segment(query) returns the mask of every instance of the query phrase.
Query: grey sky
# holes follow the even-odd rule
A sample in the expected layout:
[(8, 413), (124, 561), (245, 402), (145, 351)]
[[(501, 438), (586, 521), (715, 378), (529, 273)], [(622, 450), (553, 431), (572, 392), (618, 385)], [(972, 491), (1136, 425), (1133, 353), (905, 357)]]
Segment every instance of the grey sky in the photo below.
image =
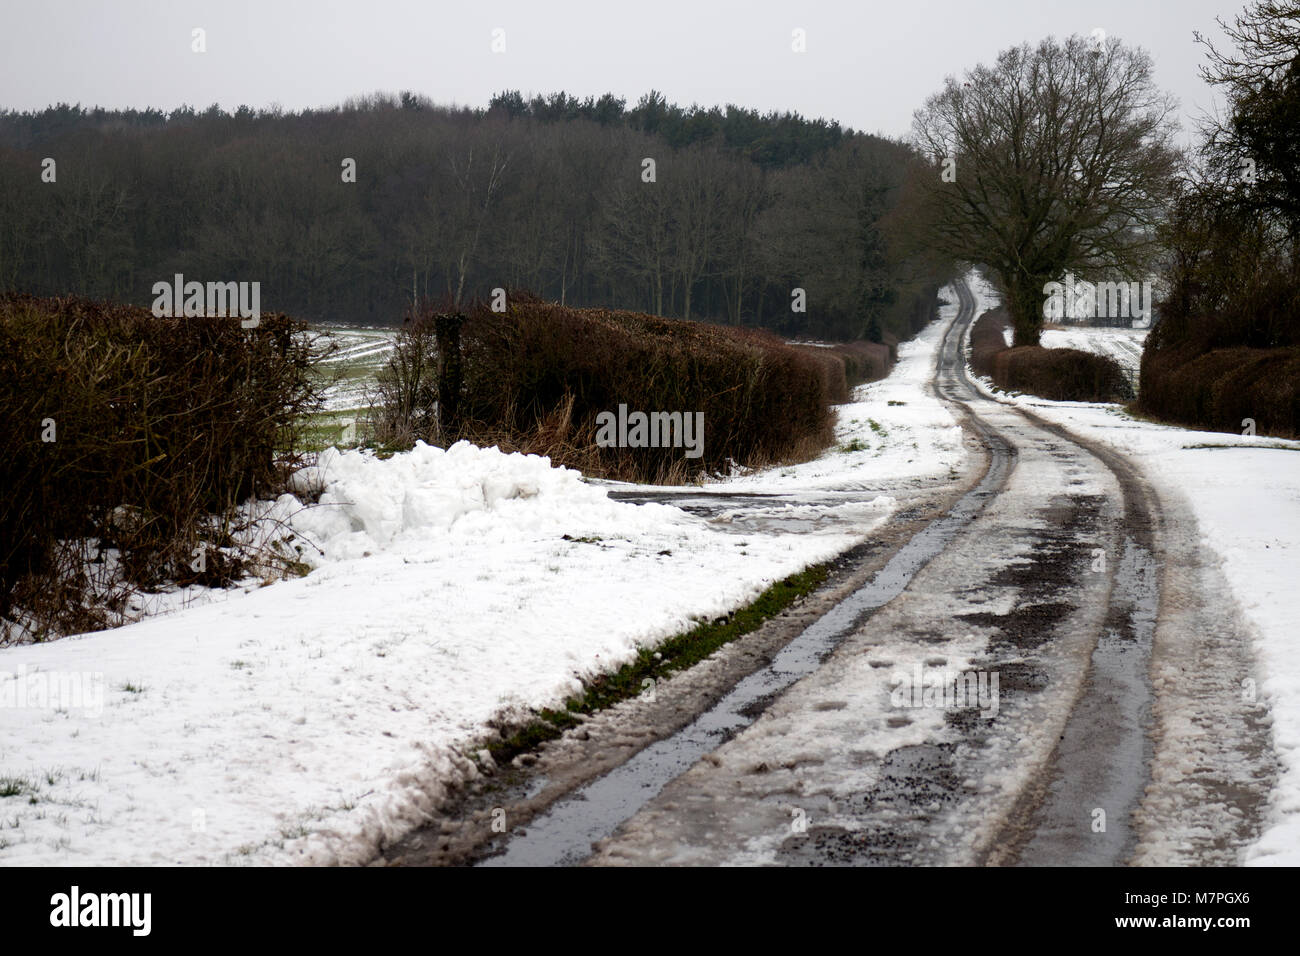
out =
[[(950, 74), (992, 59), (999, 50), (1022, 41), (1102, 29), (1153, 53), (1157, 82), (1181, 100), (1185, 119), (1212, 105), (1211, 93), (1196, 74), (1205, 57), (1191, 35), (1196, 28), (1218, 38), (1215, 15), (1228, 19), (1245, 4), (1231, 0), (1022, 0), (755, 2), (648, 0), (638, 3), (537, 0), (530, 2), (419, 2), (415, 0), (218, 0), (211, 2), (152, 0), (0, 0), (0, 108), (31, 109), (62, 101), (110, 107), (280, 105), (286, 108), (329, 105), (359, 93), (412, 89), (439, 101), (481, 106), (497, 91), (551, 92), (562, 89), (579, 96), (611, 91), (633, 102), (652, 87), (679, 103), (743, 105), (833, 118), (858, 129), (905, 136), (912, 112)], [(193, 27), (206, 29), (207, 53), (190, 52)], [(791, 52), (793, 29), (806, 30), (807, 53)], [(505, 53), (491, 52), (493, 28), (505, 30)]]

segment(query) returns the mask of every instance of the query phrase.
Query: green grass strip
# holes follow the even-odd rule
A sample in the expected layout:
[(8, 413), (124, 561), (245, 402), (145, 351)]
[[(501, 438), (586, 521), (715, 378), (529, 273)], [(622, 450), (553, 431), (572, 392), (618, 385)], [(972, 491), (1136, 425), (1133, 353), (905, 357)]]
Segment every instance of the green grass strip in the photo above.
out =
[(543, 742), (557, 738), (580, 722), (576, 714), (588, 715), (641, 693), (646, 680), (659, 681), (702, 660), (719, 648), (755, 630), (766, 621), (823, 584), (829, 575), (831, 562), (812, 566), (770, 586), (753, 602), (716, 621), (703, 623), (654, 647), (640, 649), (636, 658), (612, 673), (597, 676), (587, 681), (581, 694), (568, 699), (563, 710), (540, 709), (533, 720), (508, 737), (488, 743), (487, 749), (498, 764), (535, 749)]

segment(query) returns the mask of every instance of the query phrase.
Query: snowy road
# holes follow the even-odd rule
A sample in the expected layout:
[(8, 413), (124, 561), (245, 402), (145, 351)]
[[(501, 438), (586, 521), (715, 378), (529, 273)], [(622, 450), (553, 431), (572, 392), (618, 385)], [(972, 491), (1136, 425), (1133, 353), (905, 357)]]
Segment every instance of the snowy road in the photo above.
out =
[[(969, 318), (993, 301), (975, 279), (900, 351), (894, 371), (837, 408), (836, 442), (814, 459), (670, 490), (593, 481), (541, 459), (470, 446), (418, 447), (390, 458), (330, 448), (299, 478), (317, 494), (249, 504), (313, 566), (305, 578), (158, 594), (137, 623), (49, 642), (0, 648), (0, 865), (455, 864), (470, 862), (969, 862), (1300, 863), (1300, 654), (1296, 654), (1294, 569), (1300, 556), (1300, 442), (1189, 431), (1137, 420), (1116, 405), (1054, 402), (999, 393), (965, 374), (959, 345)], [(589, 716), (564, 735), (497, 767), (481, 748), (665, 640), (746, 606), (775, 582), (816, 563), (830, 562), (826, 584), (694, 666), (662, 676), (637, 696)]]
[[(988, 467), (887, 542), (890, 547), (862, 556), (862, 574), (769, 642), (750, 668), (723, 658), (712, 677), (699, 673), (664, 683), (656, 703), (635, 702), (588, 722), (579, 736), (544, 756), (530, 785), (488, 794), (465, 808), (464, 824), (443, 823), (436, 853), (419, 834), (386, 855), (390, 863), (450, 862), (484, 857), (489, 864), (1014, 864), (1233, 863), (1259, 832), (1275, 769), (1261, 704), (1242, 701), (1236, 685), (1253, 667), (1241, 622), (1212, 595), (1224, 592), (1187, 529), (1193, 526), (1180, 501), (1163, 501), (1126, 456), (1016, 406), (993, 400), (967, 378), (961, 343), (977, 303), (963, 283), (962, 308), (943, 333), (933, 385), (984, 453)], [(495, 810), (509, 825), (505, 834), (485, 842), (483, 823)], [(1151, 681), (1181, 666), (1179, 679)]]

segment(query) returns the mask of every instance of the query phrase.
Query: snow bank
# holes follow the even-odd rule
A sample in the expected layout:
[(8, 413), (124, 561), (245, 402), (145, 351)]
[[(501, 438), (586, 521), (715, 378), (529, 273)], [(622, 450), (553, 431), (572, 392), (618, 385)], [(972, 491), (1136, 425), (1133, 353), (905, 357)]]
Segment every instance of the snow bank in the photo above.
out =
[(313, 552), (303, 557), (311, 563), (336, 562), (383, 551), (419, 551), (442, 536), (503, 538), (533, 532), (550, 532), (567, 525), (575, 510), (581, 510), (586, 521), (612, 521), (629, 531), (628, 522), (654, 528), (681, 516), (677, 509), (654, 505), (635, 511), (610, 500), (605, 490), (584, 483), (579, 472), (552, 466), (549, 459), (533, 455), (507, 454), (461, 442), (446, 450), (418, 442), (412, 451), (381, 460), (368, 451), (326, 449), (316, 464), (295, 476), (296, 484), (303, 490), (316, 483), (325, 487), (316, 507), (306, 508), (290, 495), (276, 503), (290, 526), (314, 544)]
[[(287, 538), (314, 570), (306, 577), (262, 587), (161, 596), (152, 607), (190, 606), (118, 629), (37, 645), (0, 649), (0, 702), (21, 683), (55, 693), (25, 695), (21, 706), (0, 706), (0, 859), (0, 864), (92, 865), (364, 862), (379, 844), (422, 822), (450, 785), (478, 773), (464, 752), (500, 716), (562, 702), (586, 677), (618, 666), (646, 647), (751, 601), (772, 583), (852, 546), (885, 521), (897, 503), (872, 488), (929, 486), (947, 481), (965, 458), (960, 427), (928, 388), (943, 323), (935, 323), (900, 349), (900, 360), (888, 379), (861, 387), (838, 412), (837, 445), (812, 462), (760, 472), (692, 491), (774, 494), (761, 508), (726, 510), (707, 520), (663, 504), (634, 505), (609, 499), (607, 488), (540, 458), (459, 444), (445, 450), (424, 445), (384, 460), (362, 451), (326, 451), (292, 494), (261, 506), (265, 533)], [(311, 488), (322, 489), (318, 505), (304, 504)]]
[(626, 504), (546, 459), (460, 444), (446, 450), (423, 446), (385, 460), (357, 451), (325, 453), (313, 475), (325, 488), (316, 507), (286, 495), (266, 512), (285, 523), (316, 569), (304, 578), (258, 588), (116, 629), (53, 642), (0, 649), (0, 765), (0, 863), (97, 865), (328, 862), (358, 863), (423, 819), (449, 786), (478, 772), (462, 752), (500, 715), (561, 702), (586, 676), (617, 666), (646, 646), (735, 609), (774, 582), (850, 546), (888, 517), (893, 500), (854, 501), (853, 513), (822, 531), (768, 532), (697, 518), (671, 506)]

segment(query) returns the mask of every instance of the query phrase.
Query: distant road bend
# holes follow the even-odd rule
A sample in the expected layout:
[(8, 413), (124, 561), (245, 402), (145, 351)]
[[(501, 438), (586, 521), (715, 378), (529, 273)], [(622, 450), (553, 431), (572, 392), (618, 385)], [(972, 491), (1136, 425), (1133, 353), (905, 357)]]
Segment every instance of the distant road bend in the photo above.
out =
[[(1025, 410), (987, 397), (967, 378), (964, 345), (977, 302), (964, 282), (956, 282), (960, 308), (943, 333), (932, 388), (958, 415), (978, 466), (951, 488), (916, 493), (898, 522), (842, 559), (842, 573), (803, 605), (663, 685), (655, 699), (631, 701), (596, 716), (548, 747), (522, 776), (467, 795), (453, 813), (386, 850), (382, 861), (397, 864), (559, 865), (564, 864), (1018, 865), (1231, 864), (1256, 833), (1273, 774), (1266, 716), (1237, 692), (1253, 666), (1241, 625), (1215, 596), (1215, 572), (1203, 561), (1190, 518), (1176, 501), (1163, 501), (1132, 461)], [(493, 810), (511, 822), (505, 834), (491, 832)]]

